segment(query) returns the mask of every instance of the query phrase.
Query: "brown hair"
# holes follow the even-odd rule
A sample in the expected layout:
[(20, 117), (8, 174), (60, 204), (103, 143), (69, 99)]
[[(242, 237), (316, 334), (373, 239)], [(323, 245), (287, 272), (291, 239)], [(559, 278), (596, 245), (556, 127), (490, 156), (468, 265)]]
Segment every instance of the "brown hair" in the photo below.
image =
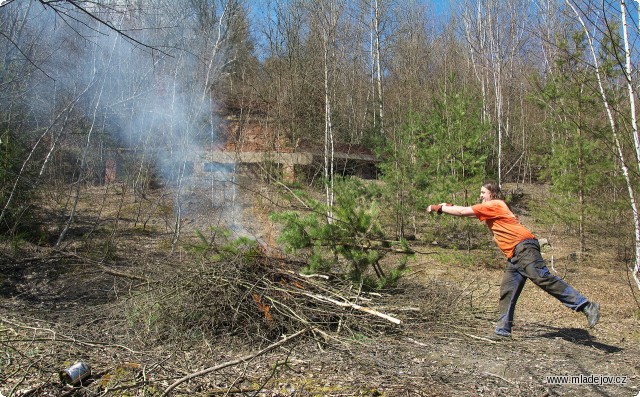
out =
[(497, 182), (493, 181), (488, 181), (483, 184), (484, 188), (488, 190), (491, 194), (491, 198), (493, 199), (497, 199), (504, 200), (504, 196), (503, 195), (500, 187)]

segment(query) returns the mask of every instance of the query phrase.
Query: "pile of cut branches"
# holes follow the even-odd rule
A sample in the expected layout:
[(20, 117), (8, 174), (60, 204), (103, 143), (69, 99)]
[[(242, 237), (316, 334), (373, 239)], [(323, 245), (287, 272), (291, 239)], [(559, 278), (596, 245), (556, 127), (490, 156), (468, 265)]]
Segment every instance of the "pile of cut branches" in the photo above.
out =
[(351, 282), (327, 275), (305, 275), (299, 272), (300, 263), (282, 258), (271, 257), (253, 249), (239, 251), (232, 259), (227, 253), (224, 261), (207, 260), (186, 269), (182, 267), (169, 274), (150, 291), (129, 301), (128, 316), (135, 323), (144, 340), (160, 339), (166, 341), (188, 338), (214, 338), (222, 336), (238, 336), (249, 341), (260, 342), (277, 340), (279, 336), (310, 328), (326, 337), (328, 332), (369, 334), (375, 331), (388, 331), (396, 329), (401, 320), (393, 315), (376, 309), (376, 305), (386, 305), (383, 294), (367, 294)]

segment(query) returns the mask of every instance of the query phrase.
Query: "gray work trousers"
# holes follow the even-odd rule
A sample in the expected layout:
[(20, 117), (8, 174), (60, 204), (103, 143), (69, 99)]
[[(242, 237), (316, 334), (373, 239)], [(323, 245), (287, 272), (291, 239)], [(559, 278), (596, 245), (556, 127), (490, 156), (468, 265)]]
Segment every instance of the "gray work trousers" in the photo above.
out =
[(496, 327), (496, 332), (511, 332), (517, 300), (525, 284), (527, 278), (548, 293), (556, 298), (569, 308), (575, 311), (579, 311), (589, 302), (584, 296), (559, 277), (550, 273), (541, 255), (539, 243), (536, 239), (528, 239), (519, 243), (514, 250), (514, 255), (508, 260), (500, 290), (499, 311), (499, 317)]

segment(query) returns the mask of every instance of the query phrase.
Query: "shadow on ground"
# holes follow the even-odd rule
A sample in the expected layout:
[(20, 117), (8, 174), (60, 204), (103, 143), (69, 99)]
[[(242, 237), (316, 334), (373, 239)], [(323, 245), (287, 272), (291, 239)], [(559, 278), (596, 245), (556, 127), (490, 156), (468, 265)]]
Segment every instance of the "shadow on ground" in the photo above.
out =
[(598, 342), (594, 336), (590, 334), (588, 330), (580, 328), (559, 328), (547, 326), (543, 326), (547, 331), (536, 336), (538, 337), (552, 339), (557, 339), (559, 338), (571, 343), (579, 345), (591, 347), (606, 353), (616, 353), (624, 350), (623, 348), (616, 346), (599, 342)]

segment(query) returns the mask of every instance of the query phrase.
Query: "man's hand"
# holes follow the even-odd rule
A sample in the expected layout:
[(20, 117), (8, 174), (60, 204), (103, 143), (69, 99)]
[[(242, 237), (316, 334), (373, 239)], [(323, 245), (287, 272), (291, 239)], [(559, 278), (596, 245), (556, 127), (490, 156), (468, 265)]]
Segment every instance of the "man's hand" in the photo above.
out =
[(444, 203), (440, 204), (433, 204), (428, 206), (427, 211), (428, 213), (432, 213), (435, 212), (438, 214), (442, 214), (442, 207), (445, 206), (452, 206), (452, 204), (447, 203)]

